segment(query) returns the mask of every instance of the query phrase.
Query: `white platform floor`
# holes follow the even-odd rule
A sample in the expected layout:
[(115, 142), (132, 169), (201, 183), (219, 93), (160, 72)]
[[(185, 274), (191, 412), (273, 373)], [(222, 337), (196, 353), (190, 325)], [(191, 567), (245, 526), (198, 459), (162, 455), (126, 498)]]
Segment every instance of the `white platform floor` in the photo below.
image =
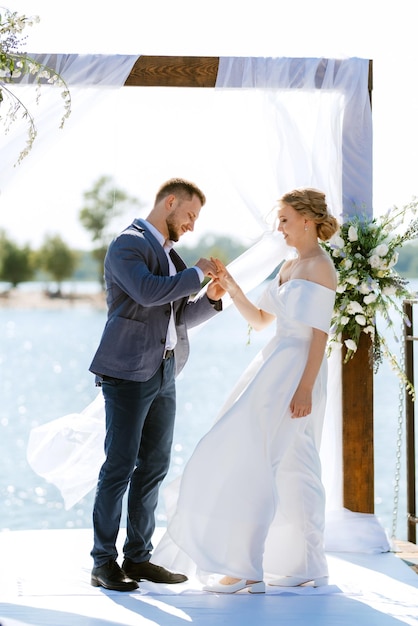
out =
[(90, 586), (92, 530), (51, 530), (47, 531), (6, 531), (0, 533), (0, 626), (173, 626), (226, 624), (230, 626), (308, 625), (313, 626), (400, 626), (404, 624), (418, 626), (418, 575), (393, 553), (368, 554), (350, 553), (329, 553), (330, 583), (328, 587), (315, 589), (309, 586), (283, 591), (276, 587), (267, 587), (266, 595), (252, 595), (245, 591), (232, 595), (219, 595), (203, 592), (198, 582), (193, 580), (180, 585), (158, 585), (141, 581), (140, 590), (130, 593), (112, 592)]

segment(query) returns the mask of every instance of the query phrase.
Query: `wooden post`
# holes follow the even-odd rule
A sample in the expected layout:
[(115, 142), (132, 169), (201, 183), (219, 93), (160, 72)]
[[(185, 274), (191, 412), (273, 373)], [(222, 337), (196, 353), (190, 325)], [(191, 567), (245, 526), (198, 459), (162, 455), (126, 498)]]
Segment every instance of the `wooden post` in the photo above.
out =
[(373, 421), (373, 365), (370, 359), (371, 341), (369, 336), (362, 332), (357, 351), (352, 359), (342, 366), (342, 410), (343, 422), (342, 426), (343, 464), (343, 507), (353, 511), (367, 513), (374, 513), (374, 451), (373, 438), (374, 434)]

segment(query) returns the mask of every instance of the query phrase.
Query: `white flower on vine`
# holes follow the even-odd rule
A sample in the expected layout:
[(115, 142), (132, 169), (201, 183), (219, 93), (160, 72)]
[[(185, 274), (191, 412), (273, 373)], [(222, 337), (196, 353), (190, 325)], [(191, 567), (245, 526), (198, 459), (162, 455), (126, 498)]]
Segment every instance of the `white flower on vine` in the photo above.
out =
[(358, 232), (356, 227), (352, 225), (351, 225), (348, 230), (348, 238), (350, 242), (354, 242), (358, 240)]
[(353, 285), (357, 285), (359, 281), (359, 279), (357, 275), (349, 275), (346, 280), (349, 284)]
[(341, 265), (342, 269), (347, 270), (351, 269), (351, 268), (353, 264), (352, 260), (349, 258), (347, 257), (342, 260)]
[(359, 314), (355, 316), (355, 321), (361, 326), (365, 326), (366, 324), (366, 319), (364, 315)]
[(372, 249), (372, 255), (374, 254), (380, 256), (378, 257), (382, 257), (386, 256), (389, 250), (387, 244), (383, 243), (375, 247), (373, 251)]
[(336, 290), (337, 293), (344, 293), (346, 290), (346, 285), (345, 283), (343, 284), (338, 284)]
[(396, 287), (393, 285), (388, 285), (384, 287), (383, 286), (382, 293), (383, 295), (388, 296), (395, 295), (397, 290), (396, 291)]
[(38, 16), (28, 17), (6, 10), (0, 14), (0, 79), (6, 79), (0, 81), (0, 102), (6, 99), (11, 103), (9, 109), (4, 116), (0, 114), (0, 121), (5, 127), (6, 134), (11, 126), (17, 119), (17, 113), (28, 121), (27, 139), (26, 146), (18, 156), (17, 163), (21, 162), (31, 149), (37, 134), (35, 122), (26, 105), (14, 92), (12, 88), (4, 86), (4, 82), (9, 81), (10, 77), (17, 78), (27, 75), (33, 76), (36, 84), (36, 95), (35, 102), (39, 103), (41, 78), (53, 84), (58, 84), (61, 89), (61, 94), (64, 100), (64, 113), (61, 119), (60, 128), (64, 126), (64, 121), (68, 118), (71, 112), (71, 97), (64, 80), (55, 70), (36, 62), (29, 57), (16, 51), (18, 39), (25, 27), (32, 26), (40, 21)]
[(369, 262), (371, 267), (374, 269), (385, 269), (386, 265), (383, 261), (380, 256), (376, 254), (372, 254), (369, 258)]
[(375, 334), (375, 329), (373, 325), (367, 325), (363, 330), (363, 332), (370, 335), (373, 341)]
[(351, 339), (346, 339), (344, 342), (344, 343), (348, 350), (350, 350), (354, 352), (357, 350), (357, 346), (355, 342)]
[(340, 235), (336, 234), (335, 234), (330, 238), (329, 243), (332, 248), (337, 248), (342, 249), (345, 247), (345, 243), (343, 239)]
[(359, 292), (364, 295), (365, 294), (369, 294), (371, 290), (371, 287), (369, 283), (364, 281), (359, 285), (358, 290)]
[(351, 319), (347, 316), (342, 315), (340, 319), (340, 325), (343, 326), (347, 325)]
[(364, 310), (360, 303), (356, 301), (350, 301), (350, 303), (348, 304), (346, 309), (348, 313), (352, 315), (358, 313), (363, 314)]
[(376, 293), (372, 292), (371, 292), (363, 298), (363, 302), (367, 305), (368, 305), (376, 301), (378, 296), (377, 295)]

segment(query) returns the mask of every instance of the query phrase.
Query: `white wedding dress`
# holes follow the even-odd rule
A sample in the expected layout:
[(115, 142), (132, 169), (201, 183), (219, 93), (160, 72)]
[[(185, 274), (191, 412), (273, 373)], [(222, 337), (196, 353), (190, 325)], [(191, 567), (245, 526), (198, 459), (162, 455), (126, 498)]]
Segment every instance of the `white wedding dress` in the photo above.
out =
[(168, 489), (172, 510), (166, 532), (153, 554), (153, 562), (175, 570), (185, 571), (190, 575), (226, 574), (239, 578), (258, 580), (271, 576), (290, 575), (308, 579), (326, 576), (328, 572), (324, 550), (325, 496), (321, 478), (319, 448), (326, 401), (327, 363), (324, 359), (314, 387), (312, 413), (305, 418), (291, 419), (289, 405), (305, 366), (313, 327), (328, 332), (334, 304), (335, 292), (316, 283), (298, 279), (289, 281), (280, 286), (276, 278), (269, 284), (257, 305), (277, 316), (277, 328), (274, 336), (255, 358), (238, 381), (213, 427), (198, 444), (184, 471), (180, 483)]

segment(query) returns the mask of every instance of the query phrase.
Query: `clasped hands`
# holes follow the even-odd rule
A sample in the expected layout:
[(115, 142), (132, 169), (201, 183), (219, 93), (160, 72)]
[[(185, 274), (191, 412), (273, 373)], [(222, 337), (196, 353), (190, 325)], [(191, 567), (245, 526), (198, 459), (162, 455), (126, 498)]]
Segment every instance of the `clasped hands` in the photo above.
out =
[(201, 268), (205, 275), (210, 277), (211, 279), (207, 287), (207, 296), (213, 300), (218, 300), (228, 292), (232, 297), (239, 287), (220, 259), (211, 257), (211, 259), (199, 259), (196, 265)]

